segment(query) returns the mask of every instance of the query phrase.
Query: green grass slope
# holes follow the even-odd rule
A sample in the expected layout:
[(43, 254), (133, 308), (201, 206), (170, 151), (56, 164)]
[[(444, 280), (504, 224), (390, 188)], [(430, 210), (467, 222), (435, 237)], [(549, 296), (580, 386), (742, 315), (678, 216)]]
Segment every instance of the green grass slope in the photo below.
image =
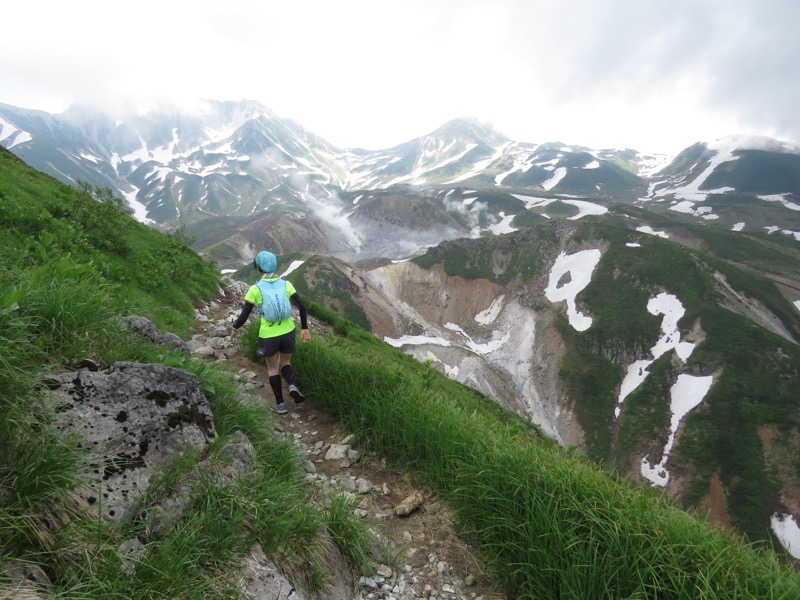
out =
[[(50, 280), (49, 286), (64, 285), (74, 277), (92, 278), (113, 291), (116, 301), (123, 303), (128, 310), (149, 312), (158, 325), (184, 334), (192, 322), (191, 303), (193, 299), (213, 294), (218, 286), (219, 278), (213, 267), (173, 236), (167, 236), (132, 219), (122, 208), (122, 201), (114, 198), (108, 189), (92, 190), (84, 186), (79, 190), (45, 176), (25, 165), (4, 149), (0, 149), (0, 225), (3, 259), (2, 289), (16, 288), (25, 291), (25, 282), (14, 276), (18, 269), (33, 270), (38, 267), (42, 281)], [(78, 269), (81, 273), (59, 272), (60, 266), (67, 271)], [(27, 282), (32, 289), (40, 282)]]
[[(700, 501), (707, 490), (711, 475), (718, 471), (728, 492), (731, 522), (751, 539), (766, 539), (769, 534), (769, 516), (779, 508), (781, 483), (766, 465), (768, 460), (758, 432), (765, 426), (777, 427), (784, 442), (800, 427), (797, 390), (800, 385), (800, 350), (797, 345), (724, 307), (713, 274), (721, 272), (736, 291), (768, 307), (795, 337), (800, 340), (800, 317), (769, 279), (706, 254), (651, 236), (643, 236), (641, 248), (626, 248), (627, 233), (586, 226), (587, 236), (603, 238), (611, 242), (581, 299), (596, 322), (583, 334), (568, 333), (568, 361), (575, 363), (574, 354), (590, 354), (599, 365), (596, 374), (565, 369), (565, 383), (572, 388), (577, 411), (584, 427), (601, 432), (614, 430), (613, 410), (619, 379), (606, 377), (609, 370), (619, 367), (619, 356), (642, 358), (656, 340), (660, 318), (645, 311), (646, 300), (663, 290), (677, 296), (687, 310), (679, 324), (684, 340), (696, 323), (706, 332), (684, 369), (692, 374), (715, 375), (715, 383), (702, 405), (687, 417), (672, 468), (688, 468), (693, 471), (692, 484), (683, 501), (690, 506)], [(639, 441), (615, 450), (613, 440), (596, 435), (588, 450), (594, 458), (613, 461), (624, 471), (637, 463), (637, 455), (656, 431), (661, 447), (666, 441), (669, 419), (669, 388), (675, 377), (672, 368), (653, 372), (650, 384), (657, 389), (642, 389), (630, 399), (634, 412), (624, 412), (618, 424), (620, 434)], [(577, 393), (576, 385), (594, 390), (591, 396)], [(789, 466), (797, 476), (797, 464)], [(650, 420), (641, 418), (643, 413), (650, 414)]]
[[(715, 383), (704, 402), (685, 419), (669, 469), (690, 474), (688, 488), (682, 498), (685, 507), (697, 506), (707, 493), (712, 475), (718, 473), (729, 495), (728, 510), (732, 524), (752, 540), (771, 540), (769, 521), (772, 513), (782, 510), (782, 486), (800, 480), (800, 462), (773, 453), (776, 447), (790, 447), (800, 429), (800, 347), (728, 308), (718, 280), (720, 274), (737, 293), (758, 303), (775, 315), (795, 339), (800, 339), (800, 315), (765, 274), (787, 275), (797, 250), (770, 238), (698, 227), (684, 229), (700, 240), (700, 250), (596, 220), (566, 228), (563, 223), (546, 223), (504, 237), (445, 242), (414, 261), (425, 267), (440, 262), (448, 274), (487, 279), (508, 287), (533, 309), (557, 309), (544, 298), (541, 290), (548, 282), (548, 268), (558, 251), (557, 238), (563, 239), (568, 253), (591, 247), (605, 249), (590, 283), (577, 298), (583, 312), (594, 317), (590, 329), (577, 333), (563, 318), (556, 321), (566, 346), (559, 376), (586, 436), (586, 452), (593, 460), (611, 465), (623, 473), (638, 473), (641, 456), (655, 452), (657, 460), (670, 432), (670, 389), (680, 372), (715, 376)], [(647, 383), (626, 400), (619, 420), (613, 413), (627, 364), (646, 357), (660, 335), (661, 317), (647, 312), (647, 301), (663, 291), (675, 295), (687, 311), (678, 324), (684, 341), (697, 326), (703, 333), (686, 365), (670, 364), (672, 353), (651, 367)], [(774, 431), (777, 440), (770, 449), (761, 442), (765, 433)], [(641, 247), (628, 247), (626, 243), (636, 240)]]
[[(76, 599), (233, 598), (240, 596), (238, 574), (247, 551), (257, 543), (306, 591), (321, 592), (330, 578), (321, 551), (333, 538), (355, 572), (369, 574), (370, 542), (347, 497), (333, 498), (324, 506), (309, 502), (300, 459), (293, 444), (271, 434), (269, 411), (245, 402), (233, 375), (212, 364), (194, 361), (143, 342), (135, 342), (120, 328), (120, 317), (138, 313), (151, 319), (163, 330), (186, 336), (194, 322), (194, 303), (216, 296), (220, 283), (216, 268), (182, 243), (180, 234), (165, 235), (136, 222), (106, 190), (74, 189), (28, 167), (0, 148), (0, 597), (34, 596), (9, 574), (26, 568), (48, 583), (47, 597)], [(71, 493), (82, 482), (82, 473), (97, 467), (87, 464), (78, 439), (63, 439), (49, 426), (48, 373), (84, 364), (86, 358), (103, 367), (117, 361), (159, 362), (194, 373), (211, 405), (217, 434), (208, 460), (222, 461), (217, 454), (242, 431), (254, 446), (253, 470), (230, 485), (196, 470), (198, 457), (185, 453), (148, 488), (142, 507), (144, 512), (183, 488), (191, 504), (180, 522), (169, 523), (157, 537), (149, 533), (143, 513), (117, 527), (105, 522)], [(127, 558), (118, 548), (139, 539), (145, 546)]]
[(661, 494), (625, 483), (574, 453), (560, 448), (490, 399), (468, 389), (359, 330), (352, 329), (343, 337), (331, 336), (303, 346), (297, 351), (305, 389), (319, 406), (345, 423), (369, 448), (392, 461), (398, 468), (409, 469), (446, 499), (454, 510), (462, 532), (480, 549), (511, 598), (559, 599), (564, 598), (793, 598), (800, 592), (800, 582), (791, 568), (766, 547), (755, 548), (669, 504)]

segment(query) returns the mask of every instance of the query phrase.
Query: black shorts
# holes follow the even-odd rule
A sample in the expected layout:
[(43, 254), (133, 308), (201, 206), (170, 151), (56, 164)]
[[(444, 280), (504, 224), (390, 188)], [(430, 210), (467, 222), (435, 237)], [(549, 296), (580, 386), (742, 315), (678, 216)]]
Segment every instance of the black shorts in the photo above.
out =
[(282, 335), (269, 338), (259, 338), (257, 355), (261, 357), (270, 358), (279, 352), (285, 354), (293, 354), (296, 350), (296, 342), (295, 331), (293, 330)]

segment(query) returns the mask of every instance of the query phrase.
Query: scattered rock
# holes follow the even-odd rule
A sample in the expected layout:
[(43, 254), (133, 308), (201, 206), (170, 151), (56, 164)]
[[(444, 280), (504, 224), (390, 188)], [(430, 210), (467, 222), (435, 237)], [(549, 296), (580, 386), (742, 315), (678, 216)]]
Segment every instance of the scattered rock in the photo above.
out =
[(125, 574), (131, 576), (134, 572), (138, 561), (145, 552), (146, 548), (142, 542), (135, 538), (124, 541), (118, 548), (117, 552), (122, 562), (121, 571)]
[(168, 348), (171, 350), (179, 350), (186, 355), (189, 355), (189, 350), (187, 344), (181, 338), (174, 334), (170, 333), (162, 333), (148, 318), (141, 316), (129, 316), (122, 319), (121, 323), (123, 328), (131, 332), (135, 337), (137, 336), (143, 339)]
[(2, 582), (0, 586), (0, 598), (4, 599), (25, 600), (38, 600), (51, 597), (54, 587), (45, 573), (39, 566), (33, 563), (27, 563), (12, 561), (0, 563), (0, 578)]
[(415, 491), (395, 507), (395, 512), (398, 516), (405, 517), (412, 513), (422, 506), (424, 500), (421, 494)]
[(292, 585), (278, 570), (274, 563), (266, 557), (261, 547), (257, 545), (251, 552), (245, 562), (245, 567), (241, 576), (240, 590), (244, 598), (254, 600), (267, 598), (277, 600), (305, 600), (306, 596), (300, 591), (295, 589)]
[(339, 460), (343, 460), (347, 458), (347, 454), (351, 447), (349, 445), (339, 444), (332, 444), (325, 455), (325, 459), (332, 461)]

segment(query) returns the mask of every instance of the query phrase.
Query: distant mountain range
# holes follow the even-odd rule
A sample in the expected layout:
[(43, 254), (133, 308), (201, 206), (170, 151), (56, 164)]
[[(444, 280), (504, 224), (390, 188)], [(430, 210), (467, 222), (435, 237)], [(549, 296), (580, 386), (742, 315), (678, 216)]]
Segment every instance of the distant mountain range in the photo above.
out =
[[(226, 267), (247, 261), (252, 246), (279, 221), (291, 223), (296, 239), (269, 239), (282, 251), (323, 250), (346, 257), (401, 256), (416, 248), (463, 235), (475, 237), (530, 222), (532, 210), (546, 218), (557, 215), (578, 217), (582, 200), (607, 207), (616, 202), (644, 206), (651, 212), (676, 214), (688, 220), (727, 228), (770, 229), (800, 238), (800, 149), (769, 138), (735, 137), (691, 146), (676, 156), (646, 155), (630, 149), (593, 149), (554, 142), (534, 143), (511, 140), (473, 119), (454, 119), (426, 136), (380, 151), (338, 148), (289, 119), (281, 118), (258, 102), (206, 102), (204, 113), (156, 112), (117, 118), (84, 106), (74, 106), (58, 115), (0, 104), (0, 142), (30, 165), (65, 182), (84, 181), (98, 187), (108, 187), (125, 199), (138, 219), (169, 230), (182, 224)], [(298, 246), (295, 241), (313, 239), (312, 246)]]
[(786, 546), (783, 531), (794, 527), (800, 537), (800, 467), (796, 450), (800, 432), (800, 349), (800, 149), (769, 138), (733, 137), (691, 145), (676, 156), (644, 155), (632, 149), (603, 149), (512, 141), (473, 119), (457, 119), (420, 138), (380, 151), (339, 148), (254, 102), (208, 102), (204, 114), (150, 113), (117, 119), (80, 106), (55, 115), (0, 104), (0, 143), (33, 167), (71, 185), (80, 180), (118, 193), (138, 218), (164, 230), (184, 226), (195, 247), (244, 279), (253, 277), (252, 256), (265, 247), (276, 252), (299, 292), (535, 422), (546, 434), (637, 481), (648, 482), (685, 506), (696, 508), (756, 539), (777, 538)]

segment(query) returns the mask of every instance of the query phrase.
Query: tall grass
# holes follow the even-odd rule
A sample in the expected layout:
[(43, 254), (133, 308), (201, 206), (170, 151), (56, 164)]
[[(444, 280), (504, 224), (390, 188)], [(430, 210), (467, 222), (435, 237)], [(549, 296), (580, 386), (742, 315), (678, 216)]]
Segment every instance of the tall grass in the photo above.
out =
[(670, 505), (660, 494), (619, 481), (596, 466), (561, 449), (512, 416), (498, 414), (497, 404), (430, 372), (430, 367), (410, 362), (407, 357), (389, 347), (380, 355), (346, 339), (329, 336), (299, 347), (297, 363), (302, 382), (314, 402), (346, 423), (366, 444), (401, 467), (411, 469), (451, 503), (464, 534), (479, 546), (512, 598), (800, 598), (800, 581), (789, 566), (769, 549), (751, 546)]
[(34, 378), (29, 366), (37, 364), (40, 358), (40, 352), (32, 342), (32, 323), (30, 319), (21, 319), (16, 314), (18, 303), (25, 295), (24, 290), (18, 288), (7, 274), (7, 270), (0, 270), (0, 289), (5, 290), (0, 293), (0, 390), (6, 391), (0, 395), (0, 410), (4, 407), (7, 400), (28, 392), (32, 387)]
[[(185, 335), (193, 323), (193, 303), (216, 293), (219, 280), (216, 270), (174, 236), (167, 236), (136, 222), (118, 209), (119, 202), (98, 202), (87, 189), (76, 190), (33, 172), (0, 148), (0, 462), (0, 562), (15, 561), (37, 565), (53, 585), (52, 598), (232, 598), (238, 594), (236, 578), (245, 554), (258, 543), (282, 570), (312, 593), (324, 589), (329, 575), (325, 563), (333, 542), (339, 545), (354, 565), (367, 568), (359, 549), (367, 546), (357, 527), (357, 517), (310, 502), (298, 453), (292, 442), (271, 434), (271, 413), (264, 407), (244, 403), (231, 374), (209, 364), (196, 362), (145, 343), (131, 341), (120, 327), (120, 317), (131, 314), (146, 315), (163, 330)], [(193, 372), (210, 402), (218, 434), (207, 464), (224, 464), (228, 458), (227, 444), (244, 433), (252, 444), (251, 469), (242, 477), (230, 481), (198, 468), (197, 457), (183, 456), (148, 489), (140, 516), (113, 529), (73, 494), (87, 466), (77, 440), (64, 439), (51, 428), (47, 397), (48, 371), (72, 368), (87, 357), (104, 366), (118, 360), (157, 361)], [(146, 513), (175, 493), (192, 499), (184, 518), (169, 523), (156, 536), (148, 531)], [(119, 554), (120, 545), (138, 539), (146, 545), (129, 557)], [(5, 572), (0, 573), (0, 596), (9, 582)]]
[(21, 318), (31, 317), (33, 342), (46, 356), (49, 363), (66, 363), (89, 355), (108, 345), (109, 337), (119, 331), (117, 299), (113, 286), (99, 279), (93, 270), (65, 261), (55, 261), (47, 266), (27, 271), (19, 283), (27, 288), (27, 296), (19, 311)]

